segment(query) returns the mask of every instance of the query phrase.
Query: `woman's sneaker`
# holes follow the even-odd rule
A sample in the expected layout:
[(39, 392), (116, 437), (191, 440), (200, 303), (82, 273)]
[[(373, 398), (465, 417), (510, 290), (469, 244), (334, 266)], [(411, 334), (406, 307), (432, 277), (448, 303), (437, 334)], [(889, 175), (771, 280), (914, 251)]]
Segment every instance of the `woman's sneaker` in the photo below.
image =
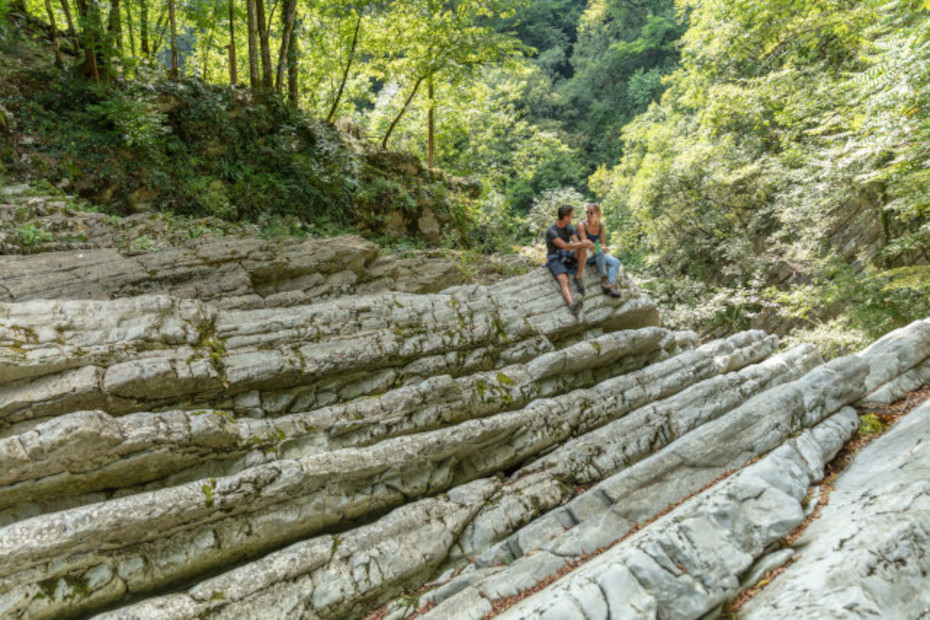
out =
[(582, 301), (576, 301), (570, 306), (570, 310), (573, 315), (577, 317), (582, 307)]

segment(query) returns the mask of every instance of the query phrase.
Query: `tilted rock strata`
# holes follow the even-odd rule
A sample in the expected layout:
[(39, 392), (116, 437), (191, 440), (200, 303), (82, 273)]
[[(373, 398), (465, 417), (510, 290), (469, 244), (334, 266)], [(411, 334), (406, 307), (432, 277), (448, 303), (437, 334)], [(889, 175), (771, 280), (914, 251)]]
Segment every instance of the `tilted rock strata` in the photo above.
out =
[[(647, 327), (658, 322), (654, 304), (628, 285), (621, 298), (593, 297), (581, 318), (569, 314), (549, 274), (541, 269), (503, 285), (459, 287), (434, 296), (387, 293), (282, 309), (224, 310), (198, 301), (156, 296), (109, 300), (34, 301), (0, 306), (0, 350), (0, 411), (5, 427), (0, 452), (3, 463), (0, 609), (25, 616), (66, 614), (107, 605), (126, 595), (156, 591), (333, 528), (344, 529), (352, 519), (369, 519), (412, 501), (505, 469), (570, 436), (576, 428), (594, 428), (622, 412), (569, 406), (572, 391), (659, 362), (694, 347), (694, 335)], [(772, 347), (757, 333), (746, 341), (711, 350), (741, 366)], [(161, 405), (175, 407), (164, 411), (145, 411)]]
[[(500, 618), (583, 617), (629, 617), (700, 618), (739, 591), (739, 576), (767, 546), (785, 536), (805, 519), (803, 503), (810, 484), (823, 478), (823, 466), (856, 430), (856, 413), (848, 408), (844, 413), (782, 445), (755, 464), (750, 465), (718, 485), (688, 501), (642, 531), (575, 570), (565, 578), (524, 600), (501, 614)], [(426, 617), (443, 617), (438, 608)]]
[[(156, 558), (157, 570), (140, 574), (130, 588), (139, 590), (174, 581), (187, 574), (237, 560), (255, 551), (254, 545), (274, 541), (279, 544), (349, 519), (398, 505), (406, 498), (436, 493), (457, 484), (513, 466), (546, 447), (568, 438), (576, 427), (601, 425), (623, 411), (585, 409), (574, 393), (537, 401), (522, 410), (466, 422), (451, 428), (383, 441), (365, 449), (346, 449), (254, 466), (232, 476), (189, 483), (33, 518), (6, 527), (0, 543), (0, 555), (6, 559), (6, 584), (28, 584), (33, 566), (45, 564), (72, 575), (89, 561), (84, 556), (65, 556), (69, 548), (93, 541), (106, 551), (95, 551), (94, 560), (122, 566), (143, 548), (147, 556)], [(197, 537), (210, 542), (195, 554), (176, 556), (172, 550), (194, 544)], [(299, 516), (292, 523), (287, 515)]]
[[(815, 369), (799, 380), (769, 390), (722, 416), (700, 426), (644, 459), (595, 485), (563, 506), (556, 507), (474, 562), (476, 567), (498, 565), (518, 559), (500, 572), (469, 586), (468, 591), (435, 608), (436, 618), (454, 608), (461, 615), (467, 607), (465, 600), (479, 604), (468, 617), (482, 617), (487, 601), (514, 595), (553, 575), (572, 558), (579, 558), (615, 542), (636, 524), (652, 518), (667, 506), (697, 491), (718, 477), (779, 446), (795, 433), (820, 421), (842, 407), (842, 400), (826, 402), (821, 395), (821, 404), (808, 409), (803, 400), (792, 396), (809, 395), (823, 385), (825, 374), (837, 384), (846, 385), (846, 400), (854, 400), (861, 391), (861, 378), (868, 374), (865, 365), (852, 358), (849, 363), (836, 362)], [(854, 413), (847, 413), (843, 430), (836, 434), (846, 437), (856, 428)], [(811, 465), (819, 461), (808, 456)], [(561, 449), (571, 449), (571, 442)], [(607, 447), (605, 454), (613, 452)]]
[(0, 524), (4, 509), (29, 499), (32, 506), (62, 504), (63, 497), (143, 483), (211, 462), (208, 475), (229, 475), (250, 465), (283, 457), (293, 458), (345, 447), (369, 445), (383, 439), (429, 430), (522, 407), (532, 400), (599, 383), (597, 379), (671, 356), (692, 345), (693, 335), (686, 332), (675, 333), (656, 327), (612, 333), (543, 355), (527, 364), (516, 364), (459, 378), (442, 374), (415, 385), (404, 386), (377, 396), (271, 419), (236, 418), (222, 410), (142, 412), (115, 418), (102, 411), (84, 411), (55, 418), (21, 435), (0, 440)]
[[(789, 381), (817, 361), (811, 348), (803, 347), (788, 354), (726, 374), (716, 375), (701, 368), (696, 355), (715, 345), (711, 343), (691, 353), (683, 354), (668, 364), (686, 362), (679, 368), (682, 375), (672, 384), (684, 389), (671, 396), (661, 392), (636, 400), (636, 386), (651, 386), (654, 390), (664, 382), (653, 373), (648, 381), (637, 381), (625, 386), (620, 378), (611, 381), (611, 390), (601, 397), (602, 403), (609, 407), (612, 399), (627, 400), (624, 416), (600, 428), (576, 437), (551, 453), (518, 469), (466, 529), (456, 549), (456, 555), (478, 556), (475, 562), (478, 567), (509, 561), (537, 548), (539, 544), (523, 534), (508, 537), (518, 527), (545, 513), (545, 523), (533, 525), (530, 529), (542, 528), (538, 535), (546, 541), (554, 529), (561, 532), (565, 525), (579, 522), (575, 515), (564, 514), (560, 507), (574, 493), (576, 486), (596, 483), (661, 449), (681, 435), (739, 405), (751, 394), (767, 386)], [(485, 549), (503, 537), (508, 538), (490, 550)], [(726, 358), (717, 354), (713, 358), (716, 363), (725, 362)], [(760, 342), (774, 346), (769, 338)], [(668, 396), (654, 403), (649, 401)]]
[(884, 435), (862, 450), (849, 468), (836, 479), (829, 501), (818, 519), (809, 526), (795, 544), (797, 559), (744, 607), (743, 615), (748, 618), (821, 617), (862, 617), (915, 618), (925, 616), (930, 608), (930, 483), (930, 402), (909, 414)]
[[(216, 289), (212, 303), (182, 297), (200, 292), (122, 298), (6, 303), (0, 310), (0, 616), (61, 617), (108, 610), (117, 617), (255, 616), (336, 617), (360, 614), (402, 592), (464, 567), (463, 574), (422, 598), (466, 614), (545, 579), (570, 561), (621, 538), (637, 520), (648, 519), (721, 475), (769, 452), (766, 480), (797, 502), (831, 450), (854, 428), (854, 415), (843, 407), (869, 393), (891, 392), (930, 355), (930, 323), (917, 323), (882, 340), (864, 353), (815, 368), (817, 353), (808, 345), (776, 355), (777, 339), (755, 330), (698, 346), (694, 334), (659, 329), (656, 306), (623, 277), (620, 299), (589, 293), (580, 317), (569, 314), (550, 275), (543, 269), (490, 286), (457, 286), (432, 294), (384, 292), (293, 305), (249, 280), (261, 302), (241, 304), (230, 289)], [(688, 579), (700, 581), (694, 610), (733, 593), (735, 576), (797, 517), (766, 508), (775, 491), (725, 504), (697, 503), (744, 516), (730, 557), (689, 565)], [(415, 601), (390, 606), (396, 616), (415, 611)], [(644, 536), (658, 546), (664, 534), (648, 528)], [(285, 278), (301, 263), (298, 255), (282, 268)], [(667, 597), (646, 589), (659, 610)], [(782, 466), (789, 490), (773, 481)], [(263, 283), (283, 280), (269, 271)]]
[[(457, 618), (481, 618), (489, 612), (492, 603), (534, 588), (539, 583), (556, 575), (566, 564), (614, 543), (631, 529), (730, 470), (787, 442), (795, 433), (832, 415), (816, 432), (846, 438), (856, 427), (856, 414), (843, 406), (861, 399), (874, 385), (869, 376), (890, 380), (881, 390), (888, 389), (930, 355), (926, 321), (920, 321), (890, 334), (860, 354), (833, 361), (792, 382), (770, 388), (726, 414), (698, 426), (664, 448), (609, 477), (565, 503), (566, 487), (591, 458), (620, 468), (625, 453), (641, 443), (636, 431), (648, 433), (650, 416), (645, 416), (636, 424), (631, 414), (570, 442), (515, 474), (494, 496), (502, 498), (479, 513), (463, 533), (463, 541), (471, 551), (481, 551), (482, 544), (473, 544), (475, 530), (484, 532), (483, 545), (503, 533), (516, 530), (513, 535), (479, 555), (463, 574), (420, 598), (420, 605), (435, 605), (428, 616), (440, 618), (454, 612)], [(824, 460), (813, 450), (803, 455), (810, 467), (822, 468)], [(686, 406), (667, 408), (677, 417), (686, 422), (694, 416)], [(608, 468), (600, 467), (580, 479), (597, 481)], [(667, 400), (681, 402), (701, 383)], [(519, 529), (526, 515), (545, 514)], [(548, 469), (560, 473), (555, 479), (540, 475)], [(650, 414), (663, 408), (661, 402), (649, 406)], [(704, 382), (707, 386), (720, 383), (724, 376)]]
[(0, 302), (20, 302), (41, 299), (109, 299), (151, 294), (169, 294), (175, 297), (210, 302), (220, 309), (244, 309), (282, 307), (310, 304), (338, 296), (392, 291), (418, 293), (432, 293), (467, 280), (465, 273), (453, 262), (438, 255), (403, 258), (382, 255), (377, 246), (358, 237), (346, 236), (337, 238), (279, 242), (237, 237), (212, 237), (187, 241), (182, 245), (142, 251), (106, 247), (25, 255), (0, 256)]
[(428, 578), (430, 573), (446, 556), (455, 536), (496, 486), (496, 480), (483, 479), (457, 488), (443, 498), (424, 499), (397, 509), (375, 523), (339, 535), (314, 538), (272, 553), (246, 566), (205, 581), (184, 593), (155, 598), (114, 612), (102, 614), (98, 618), (191, 618), (208, 612), (219, 617), (293, 617), (358, 613), (366, 602), (377, 601), (379, 592), (389, 587), (396, 590), (407, 582), (417, 584)]
[(619, 299), (598, 296), (579, 320), (568, 313), (549, 276), (540, 270), (511, 282), (518, 292), (530, 287), (540, 291), (539, 298), (523, 300), (508, 287), (465, 287), (434, 295), (387, 293), (277, 310), (221, 311), (200, 302), (158, 296), (109, 301), (40, 301), (0, 305), (0, 384), (0, 435), (27, 428), (44, 418), (82, 409), (101, 409), (116, 415), (182, 403), (187, 406), (220, 408), (243, 414), (276, 415), (326, 406), (444, 373), (457, 376), (528, 360), (574, 337), (580, 339), (596, 328), (600, 332), (657, 325), (655, 305), (632, 292)]

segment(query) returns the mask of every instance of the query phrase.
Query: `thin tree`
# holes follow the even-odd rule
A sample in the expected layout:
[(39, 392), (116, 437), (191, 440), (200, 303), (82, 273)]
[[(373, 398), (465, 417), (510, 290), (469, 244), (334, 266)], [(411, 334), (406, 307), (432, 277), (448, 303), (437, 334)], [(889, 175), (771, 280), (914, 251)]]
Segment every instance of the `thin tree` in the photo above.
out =
[(110, 9), (108, 19), (108, 39), (110, 49), (116, 51), (122, 56), (122, 30), (120, 10), (120, 0), (110, 0)]
[(326, 118), (327, 122), (332, 122), (335, 116), (343, 94), (354, 59), (359, 37), (360, 28), (362, 20), (362, 14), (360, 11), (357, 15), (355, 27), (348, 57), (343, 72), (338, 90)]
[(97, 56), (99, 49), (99, 40), (102, 30), (99, 13), (95, 2), (86, 0), (77, 0), (78, 14), (81, 25), (81, 45), (85, 51), (85, 56), (83, 70), (86, 74), (91, 76), (95, 82), (100, 82), (100, 73), (97, 60)]
[(235, 86), (237, 82), (237, 69), (236, 56), (235, 33), (234, 6), (234, 0), (229, 0), (228, 4), (229, 22), (229, 28), (230, 42), (227, 47), (229, 56), (229, 65), (230, 85)]
[(175, 0), (168, 0), (168, 5), (170, 25), (171, 35), (171, 64), (170, 79), (177, 79), (179, 76), (179, 56), (177, 44), (177, 32), (175, 10)]
[(417, 78), (414, 86), (401, 109), (390, 124), (381, 142), (381, 148), (386, 149), (390, 137), (393, 131), (407, 110), (411, 102), (415, 96), (425, 76), (421, 76)]
[(72, 40), (75, 47), (75, 53), (77, 53), (79, 44), (68, 0), (61, 0), (60, 2), (66, 21), (68, 28), (68, 37)]
[(166, 34), (169, 30), (169, 21), (167, 13), (162, 13), (159, 17), (157, 21), (151, 49), (151, 55), (157, 55), (164, 41)]
[(60, 47), (58, 27), (57, 26), (54, 13), (51, 4), (51, 0), (45, 0), (45, 4), (50, 22), (53, 46), (55, 57), (55, 63), (59, 68), (63, 67), (63, 61)]
[(213, 9), (213, 15), (211, 21), (210, 32), (205, 45), (203, 47), (203, 66), (201, 74), (203, 79), (208, 81), (210, 80), (209, 65), (209, 52), (213, 49), (218, 21), (216, 13), (217, 9), (217, 5), (214, 4)]
[(133, 23), (131, 9), (131, 2), (127, 1), (124, 6), (125, 6), (127, 30), (130, 44), (130, 52), (132, 56), (136, 56), (136, 49), (135, 45)]
[(282, 16), (283, 28), (281, 45), (278, 59), (277, 72), (275, 84), (275, 90), (279, 93), (283, 92), (285, 72), (288, 65), (290, 46), (293, 39), (293, 35), (297, 12), (297, 0), (287, 0), (287, 4), (284, 9)]
[(258, 89), (261, 85), (261, 80), (258, 59), (259, 52), (257, 11), (256, 6), (257, 0), (247, 0), (248, 18), (248, 48), (250, 75), (250, 84), (253, 89)]
[(435, 167), (435, 115), (434, 113), (435, 107), (433, 76), (431, 73), (428, 79), (428, 167), (431, 169)]
[(298, 39), (296, 30), (292, 30), (288, 56), (288, 105), (293, 109), (297, 109), (299, 98), (299, 87), (298, 83), (299, 71), (298, 59), (299, 59)]
[(262, 68), (262, 86), (270, 91), (273, 86), (273, 69), (271, 61), (270, 47), (268, 29), (268, 24), (266, 21), (264, 8), (265, 0), (256, 0), (255, 5), (258, 33), (260, 41)]
[(148, 4), (148, 0), (140, 0), (140, 41), (141, 51), (144, 56), (149, 56), (150, 54), (148, 20), (149, 19)]

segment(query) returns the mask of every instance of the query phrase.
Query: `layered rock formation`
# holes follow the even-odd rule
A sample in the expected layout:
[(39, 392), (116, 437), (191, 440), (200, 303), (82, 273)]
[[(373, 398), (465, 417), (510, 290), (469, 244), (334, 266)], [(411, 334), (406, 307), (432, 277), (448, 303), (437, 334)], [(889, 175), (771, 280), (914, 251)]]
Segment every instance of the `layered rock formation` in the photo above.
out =
[[(497, 284), (452, 286), (454, 279), (436, 275), (417, 285), (376, 273), (380, 257), (359, 239), (345, 239), (313, 245), (235, 244), (214, 240), (128, 256), (116, 248), (93, 269), (60, 275), (54, 264), (90, 250), (2, 257), (0, 328), (0, 616), (38, 618), (100, 614), (104, 617), (341, 617), (361, 615), (382, 606), (388, 616), (481, 617), (512, 605), (512, 597), (539, 590), (505, 612), (515, 617), (570, 614), (699, 617), (735, 595), (743, 578), (805, 517), (806, 497), (828, 461), (857, 428), (857, 415), (849, 405), (867, 398), (892, 399), (923, 378), (930, 354), (930, 322), (920, 322), (888, 336), (861, 354), (823, 364), (810, 345), (779, 352), (776, 338), (754, 330), (700, 345), (693, 333), (662, 329), (655, 305), (624, 277), (620, 299), (588, 294), (580, 317), (569, 314), (550, 276), (542, 269)], [(350, 286), (313, 289), (340, 272), (355, 274)], [(163, 264), (171, 276), (138, 277), (154, 264)], [(211, 251), (226, 258), (204, 262)]]
[(370, 294), (389, 290), (418, 293), (433, 292), (468, 281), (463, 271), (437, 253), (406, 257), (384, 256), (375, 244), (354, 236), (324, 239), (269, 241), (258, 238), (253, 227), (237, 227), (213, 218), (187, 221), (160, 214), (141, 214), (123, 218), (76, 210), (62, 198), (22, 195), (27, 187), (16, 187), (0, 199), (0, 301), (11, 302), (38, 299), (110, 299), (160, 293), (207, 302), (219, 308), (266, 308), (309, 304), (347, 294)]

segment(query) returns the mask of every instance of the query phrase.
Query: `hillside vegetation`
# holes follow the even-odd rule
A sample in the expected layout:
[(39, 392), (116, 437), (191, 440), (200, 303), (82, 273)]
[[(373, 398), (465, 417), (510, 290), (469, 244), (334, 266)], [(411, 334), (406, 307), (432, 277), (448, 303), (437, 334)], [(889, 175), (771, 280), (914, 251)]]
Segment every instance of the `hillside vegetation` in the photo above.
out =
[(591, 183), (605, 199), (614, 229), (623, 231), (626, 246), (663, 299), (676, 305), (684, 322), (709, 328), (735, 329), (762, 321), (771, 326), (813, 328), (843, 340), (867, 340), (928, 313), (930, 238), (930, 14), (926, 2), (735, 2), (687, 0), (679, 7), (689, 12), (690, 26), (681, 41), (682, 66), (667, 78), (665, 95), (624, 129), (623, 158), (617, 165), (600, 169)]

